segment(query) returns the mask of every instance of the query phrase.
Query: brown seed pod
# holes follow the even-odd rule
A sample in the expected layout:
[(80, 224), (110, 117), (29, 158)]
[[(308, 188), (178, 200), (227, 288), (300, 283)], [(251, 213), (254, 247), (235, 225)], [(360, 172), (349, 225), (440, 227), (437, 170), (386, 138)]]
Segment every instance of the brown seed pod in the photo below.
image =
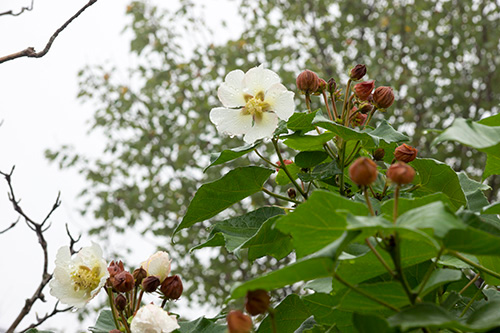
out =
[(366, 66), (362, 64), (358, 64), (358, 65), (351, 69), (350, 74), (350, 78), (353, 80), (359, 80), (366, 74), (367, 70), (366, 71)]
[(238, 310), (234, 310), (228, 313), (226, 318), (228, 326), (229, 333), (247, 333), (251, 332), (253, 324), (251, 318), (247, 315)]
[(366, 186), (372, 184), (376, 179), (378, 174), (377, 165), (371, 159), (364, 157), (360, 157), (351, 165), (349, 169), (349, 173), (351, 180), (355, 183), (360, 186)]
[(246, 295), (245, 307), (248, 313), (254, 316), (266, 313), (269, 307), (270, 301), (270, 297), (266, 291), (261, 289), (260, 290), (248, 291)]
[(394, 155), (396, 159), (397, 160), (403, 162), (408, 163), (414, 160), (417, 156), (418, 150), (415, 148), (406, 144), (402, 144), (395, 149)]
[(394, 93), (391, 87), (382, 86), (375, 89), (373, 93), (373, 100), (377, 107), (382, 108), (384, 109), (389, 107), (393, 104), (395, 97), (394, 98)]
[(374, 82), (376, 81), (372, 80), (368, 80), (370, 81), (365, 81), (358, 83), (354, 86), (354, 90), (359, 99), (363, 101), (367, 101), (373, 90), (375, 86)]
[(393, 182), (399, 185), (408, 184), (412, 182), (416, 174), (414, 169), (410, 166), (403, 162), (398, 162), (391, 165), (386, 172), (386, 176)]
[(298, 76), (296, 80), (297, 88), (305, 93), (310, 93), (310, 94), (314, 93), (318, 90), (320, 82), (319, 80), (320, 80), (317, 74), (312, 71), (308, 70), (306, 70), (301, 73)]

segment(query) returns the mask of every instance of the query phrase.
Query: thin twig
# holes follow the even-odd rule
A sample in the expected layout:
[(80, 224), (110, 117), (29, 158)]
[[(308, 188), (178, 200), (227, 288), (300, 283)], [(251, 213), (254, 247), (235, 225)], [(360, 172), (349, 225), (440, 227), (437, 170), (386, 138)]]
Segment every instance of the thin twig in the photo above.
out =
[(19, 221), (20, 219), (19, 217), (17, 220), (12, 223), (11, 224), (10, 226), (5, 229), (1, 231), (0, 230), (0, 234), (2, 234), (15, 227)]
[(20, 11), (16, 13), (15, 13), (11, 10), (5, 12), (1, 12), (0, 15), (0, 16), (9, 15), (14, 16), (18, 16), (22, 14), (23, 12), (28, 11), (32, 11), (33, 9), (34, 4), (34, 0), (32, 0), (30, 6), (28, 7), (22, 7)]
[(37, 322), (30, 325), (26, 328), (24, 330), (20, 331), (20, 333), (24, 333), (30, 329), (38, 327), (40, 325), (50, 318), (59, 313), (67, 312), (68, 311), (72, 309), (74, 307), (67, 307), (63, 309), (58, 309), (59, 301), (54, 305), (52, 312), (48, 313), (44, 316), (40, 318), (41, 317), (36, 316)]
[(40, 52), (36, 52), (33, 47), (29, 47), (23, 50), (6, 56), (0, 57), (0, 63), (6, 62), (12, 60), (23, 57), (36, 58), (40, 58), (46, 55), (50, 49), (54, 41), (63, 30), (75, 19), (89, 7), (98, 1), (96, 0), (89, 0), (89, 2), (84, 6), (58, 29), (54, 33), (50, 38), (44, 49)]
[(464, 293), (469, 287), (477, 281), (480, 276), (480, 273), (477, 273), (461, 290), (459, 292), (460, 295)]
[(369, 240), (367, 237), (365, 240), (365, 242), (374, 254), (376, 257), (386, 269), (393, 278), (397, 277), (396, 276), (396, 274), (383, 258), (373, 245)]
[(284, 196), (274, 193), (270, 191), (263, 187), (262, 190), (265, 193), (269, 195), (278, 199), (284, 200), (295, 203), (296, 204), (300, 204), (301, 202)]

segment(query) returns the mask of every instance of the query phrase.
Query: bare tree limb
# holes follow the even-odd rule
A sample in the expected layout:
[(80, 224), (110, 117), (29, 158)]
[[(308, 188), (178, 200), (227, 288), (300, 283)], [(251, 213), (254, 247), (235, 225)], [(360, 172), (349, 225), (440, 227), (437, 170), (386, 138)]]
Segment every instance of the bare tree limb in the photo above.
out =
[(32, 4), (28, 7), (22, 7), (20, 11), (16, 13), (15, 13), (11, 10), (4, 12), (0, 12), (0, 16), (6, 15), (17, 16), (21, 15), (22, 13), (26, 11), (30, 11), (33, 10), (34, 2), (34, 0), (32, 0), (31, 3)]
[(0, 230), (0, 234), (2, 234), (15, 227), (19, 221), (20, 219), (19, 217), (17, 220), (12, 223), (9, 227), (1, 231)]
[(32, 328), (36, 328), (48, 319), (59, 313), (66, 312), (72, 309), (74, 307), (67, 307), (62, 309), (58, 309), (59, 301), (54, 305), (54, 307), (52, 311), (53, 312), (47, 313), (42, 317), (38, 317), (38, 315), (36, 315), (37, 322), (30, 325), (26, 328), (23, 330), (19, 333), (23, 333), (27, 331)]
[[(7, 182), (9, 190), (8, 197), (12, 204), (15, 211), (19, 213), (25, 220), (28, 227), (36, 233), (38, 240), (43, 252), (43, 268), (41, 281), (36, 290), (31, 297), (25, 300), (24, 306), (12, 324), (7, 330), (6, 333), (13, 333), (22, 320), (26, 317), (31, 310), (35, 302), (39, 300), (45, 303), (45, 296), (42, 292), (52, 278), (53, 274), (48, 272), (48, 266), (49, 262), (48, 253), (48, 246), (44, 234), (51, 225), (45, 226), (46, 223), (52, 214), (61, 204), (59, 193), (54, 204), (42, 222), (38, 223), (28, 216), (23, 210), (19, 204), (21, 202), (16, 197), (12, 184), (12, 175), (14, 171), (14, 166), (9, 173), (0, 172)], [(52, 312), (40, 318), (37, 315), (37, 323), (35, 323), (22, 332), (24, 332), (30, 328), (36, 327), (51, 317), (58, 313), (67, 311), (71, 308), (59, 309), (57, 308), (58, 304), (57, 302)], [(75, 254), (74, 247), (75, 243), (81, 238), (75, 240), (71, 235), (67, 226), (65, 227), (70, 240), (70, 252)]]
[(89, 7), (98, 1), (96, 0), (89, 0), (89, 2), (84, 6), (58, 29), (55, 32), (50, 38), (44, 49), (37, 53), (33, 47), (29, 47), (23, 50), (6, 56), (0, 57), (0, 63), (6, 62), (12, 60), (23, 57), (36, 58), (40, 58), (46, 55), (50, 49), (54, 41), (61, 32), (75, 19)]

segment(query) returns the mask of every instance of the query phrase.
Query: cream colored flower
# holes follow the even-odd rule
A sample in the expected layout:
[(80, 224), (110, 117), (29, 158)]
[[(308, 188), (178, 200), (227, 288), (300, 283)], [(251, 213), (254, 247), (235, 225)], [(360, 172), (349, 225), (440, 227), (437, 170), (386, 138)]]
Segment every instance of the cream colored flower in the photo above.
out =
[(149, 257), (149, 259), (141, 264), (141, 267), (146, 270), (149, 276), (153, 275), (158, 277), (161, 283), (168, 277), (171, 269), (171, 261), (167, 252), (163, 251), (159, 251)]
[(105, 284), (109, 274), (106, 261), (102, 258), (102, 250), (98, 244), (92, 242), (92, 246), (83, 248), (72, 258), (68, 246), (61, 247), (57, 252), (53, 277), (50, 283), (50, 293), (61, 301), (62, 303), (79, 308), (84, 307), (91, 299), (97, 295)]
[(210, 111), (210, 119), (216, 126), (219, 131), (231, 135), (237, 135), (244, 134), (244, 142), (251, 143), (261, 138), (271, 137), (280, 119), (287, 121), (294, 112), (295, 106), (293, 98), (294, 93), (287, 90), (285, 86), (281, 84), (279, 76), (274, 72), (261, 66), (252, 68), (245, 73), (240, 70), (235, 70), (228, 73), (218, 90), (218, 96), (224, 107), (215, 108)]
[(139, 309), (132, 321), (130, 327), (132, 333), (168, 333), (174, 331), (180, 327), (175, 316), (171, 316), (165, 311), (160, 307), (153, 304), (148, 304)]

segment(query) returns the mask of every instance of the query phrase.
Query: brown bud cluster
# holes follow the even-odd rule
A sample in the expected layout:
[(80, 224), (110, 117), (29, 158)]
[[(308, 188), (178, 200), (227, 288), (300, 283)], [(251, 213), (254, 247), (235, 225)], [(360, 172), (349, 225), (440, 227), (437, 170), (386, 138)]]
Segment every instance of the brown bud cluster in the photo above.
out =
[(141, 285), (142, 281), (147, 277), (147, 272), (144, 268), (140, 267), (140, 268), (134, 270), (133, 272), (133, 276), (135, 280), (135, 285), (137, 286)]
[(371, 159), (364, 157), (360, 157), (351, 165), (349, 169), (349, 173), (351, 180), (355, 183), (360, 186), (366, 186), (372, 184), (376, 180), (378, 173), (377, 166)]
[(125, 296), (123, 294), (119, 294), (115, 299), (114, 303), (118, 311), (122, 311), (126, 308), (127, 304), (127, 300)]
[(296, 80), (297, 89), (305, 93), (311, 94), (316, 92), (318, 90), (320, 82), (318, 81), (320, 80), (317, 74), (312, 71), (308, 70), (306, 70), (299, 74)]
[(368, 115), (363, 113), (357, 112), (351, 121), (351, 123), (353, 127), (362, 126), (364, 125), (367, 119)]
[(226, 318), (228, 326), (229, 333), (247, 333), (251, 332), (253, 324), (251, 318), (247, 315), (238, 310), (234, 310), (228, 313)]
[(128, 272), (126, 270), (115, 275), (113, 281), (112, 280), (112, 285), (115, 290), (119, 292), (126, 292), (130, 291), (134, 288), (135, 282), (134, 277)]
[(385, 155), (385, 150), (382, 148), (378, 148), (373, 152), (373, 156), (374, 160), (379, 161), (383, 160), (383, 159)]
[(377, 107), (384, 109), (390, 107), (393, 103), (395, 98), (394, 95), (393, 91), (391, 87), (382, 86), (377, 88), (376, 88), (374, 92), (373, 93), (373, 100)]
[(418, 150), (415, 148), (406, 144), (402, 144), (395, 149), (394, 155), (396, 159), (397, 160), (403, 162), (408, 163), (414, 160), (417, 156)]
[(334, 94), (336, 90), (337, 86), (336, 82), (334, 78), (330, 78), (327, 83), (328, 84), (327, 88), (329, 93), (332, 94)]
[(412, 182), (415, 176), (415, 170), (410, 166), (403, 162), (398, 162), (391, 165), (386, 172), (386, 176), (393, 182), (400, 185), (408, 184)]
[(327, 87), (327, 83), (324, 79), (320, 78), (318, 78), (318, 88), (316, 92), (315, 93), (316, 95), (320, 95), (321, 94), (325, 91), (326, 91)]
[(142, 282), (142, 287), (145, 292), (151, 293), (155, 291), (161, 283), (159, 278), (155, 276), (147, 276)]
[(370, 81), (365, 81), (358, 83), (354, 86), (354, 90), (358, 98), (363, 101), (367, 101), (371, 94), (375, 86), (374, 80), (368, 80)]
[(183, 290), (183, 285), (181, 280), (179, 276), (178, 275), (175, 275), (168, 277), (161, 283), (160, 290), (167, 299), (175, 299), (175, 300), (179, 299), (182, 294)]
[(248, 313), (254, 316), (266, 313), (268, 310), (270, 302), (270, 297), (265, 290), (259, 289), (261, 290), (256, 290), (247, 292), (246, 296), (245, 307)]
[(351, 69), (350, 74), (350, 78), (353, 80), (359, 80), (366, 74), (367, 70), (366, 71), (366, 66), (362, 64), (358, 64), (358, 65)]

